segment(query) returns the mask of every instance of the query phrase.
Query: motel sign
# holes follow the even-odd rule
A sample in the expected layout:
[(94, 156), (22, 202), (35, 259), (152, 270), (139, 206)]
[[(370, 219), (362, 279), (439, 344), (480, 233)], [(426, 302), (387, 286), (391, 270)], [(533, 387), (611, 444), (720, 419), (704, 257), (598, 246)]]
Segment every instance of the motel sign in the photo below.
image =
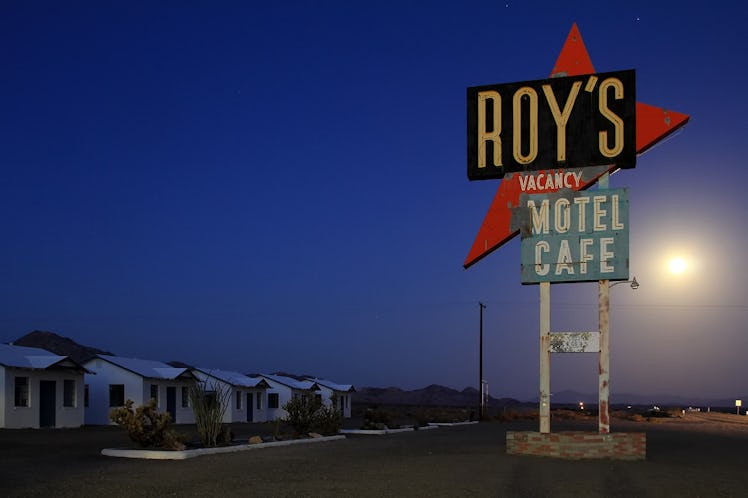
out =
[[(621, 168), (634, 168), (636, 156), (685, 125), (689, 119), (687, 115), (636, 102), (635, 70), (596, 73), (575, 23), (552, 70), (550, 79), (471, 87), (467, 89), (467, 169), (469, 180), (502, 179), (495, 197), (487, 213), (463, 266), (469, 267), (521, 233), (521, 275), (523, 284), (539, 284), (539, 423), (541, 436), (550, 433), (550, 353), (598, 353), (598, 433), (610, 433), (609, 396), (610, 322), (609, 281), (629, 280), (629, 229), (628, 190), (608, 188), (608, 175)], [(551, 283), (598, 281), (598, 330), (551, 332)], [(585, 190), (596, 183), (601, 187), (592, 191)], [(543, 439), (551, 447), (554, 443), (549, 439)], [(642, 448), (636, 456), (645, 456)]]
[(609, 280), (629, 280), (629, 240), (628, 189), (610, 189), (580, 192), (564, 189), (552, 194), (523, 194), (520, 198), (520, 203), (527, 208), (517, 210), (516, 216), (520, 217), (522, 284), (532, 284), (542, 282), (571, 282)]
[(554, 168), (568, 168), (615, 164), (621, 168), (633, 168), (636, 160), (636, 98), (634, 69), (614, 72), (467, 88), (467, 121), (468, 179), (475, 180), (502, 178), (506, 173)]

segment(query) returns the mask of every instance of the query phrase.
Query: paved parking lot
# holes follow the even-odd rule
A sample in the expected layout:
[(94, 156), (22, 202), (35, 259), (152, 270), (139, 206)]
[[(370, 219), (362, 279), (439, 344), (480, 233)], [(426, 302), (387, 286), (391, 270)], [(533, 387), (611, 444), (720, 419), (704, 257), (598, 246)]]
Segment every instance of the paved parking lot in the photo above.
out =
[[(646, 462), (590, 461), (566, 461), (536, 457), (505, 455), (505, 431), (510, 430), (537, 430), (536, 422), (486, 423), (380, 436), (355, 436), (339, 441), (202, 457), (180, 461), (146, 461), (103, 457), (99, 452), (104, 447), (126, 446), (127, 438), (118, 427), (99, 427), (65, 430), (0, 430), (0, 495), (9, 496), (369, 496), (519, 496), (536, 497), (637, 496), (745, 496), (748, 480), (745, 464), (748, 431), (708, 430), (698, 424), (614, 423), (613, 430), (645, 431), (648, 439), (648, 454)], [(571, 429), (597, 430), (595, 423), (563, 422), (553, 425), (552, 431)]]

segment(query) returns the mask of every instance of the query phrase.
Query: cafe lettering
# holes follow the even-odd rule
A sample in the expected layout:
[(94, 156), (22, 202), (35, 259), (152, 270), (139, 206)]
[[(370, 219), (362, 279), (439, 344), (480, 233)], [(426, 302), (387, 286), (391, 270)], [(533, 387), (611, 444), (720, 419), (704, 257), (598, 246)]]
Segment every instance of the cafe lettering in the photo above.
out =
[(565, 189), (555, 193), (522, 195), (517, 215), (520, 221), (522, 268), (522, 283), (529, 284), (543, 282), (566, 282), (628, 279), (629, 268), (628, 239), (628, 189), (597, 190), (593, 192), (578, 192)]

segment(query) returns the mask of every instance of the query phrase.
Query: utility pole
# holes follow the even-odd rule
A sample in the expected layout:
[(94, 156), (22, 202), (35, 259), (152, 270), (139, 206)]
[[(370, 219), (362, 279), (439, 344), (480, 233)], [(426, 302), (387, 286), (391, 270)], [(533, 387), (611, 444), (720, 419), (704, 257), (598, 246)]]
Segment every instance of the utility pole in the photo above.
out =
[(480, 329), (479, 352), (479, 383), (478, 387), (479, 397), (479, 420), (483, 421), (484, 415), (484, 409), (485, 399), (483, 389), (484, 384), (483, 375), (483, 310), (487, 307), (481, 302), (479, 302), (480, 314)]

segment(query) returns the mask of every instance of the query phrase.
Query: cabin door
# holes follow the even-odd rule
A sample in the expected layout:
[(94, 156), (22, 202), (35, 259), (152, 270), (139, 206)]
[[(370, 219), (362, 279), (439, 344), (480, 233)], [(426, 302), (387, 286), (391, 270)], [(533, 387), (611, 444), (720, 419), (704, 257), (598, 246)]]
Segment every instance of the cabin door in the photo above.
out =
[(167, 386), (166, 392), (167, 402), (167, 411), (170, 415), (173, 423), (177, 423), (176, 414), (176, 387), (172, 386)]
[(39, 424), (40, 427), (55, 427), (56, 423), (56, 382), (41, 380), (40, 385)]

